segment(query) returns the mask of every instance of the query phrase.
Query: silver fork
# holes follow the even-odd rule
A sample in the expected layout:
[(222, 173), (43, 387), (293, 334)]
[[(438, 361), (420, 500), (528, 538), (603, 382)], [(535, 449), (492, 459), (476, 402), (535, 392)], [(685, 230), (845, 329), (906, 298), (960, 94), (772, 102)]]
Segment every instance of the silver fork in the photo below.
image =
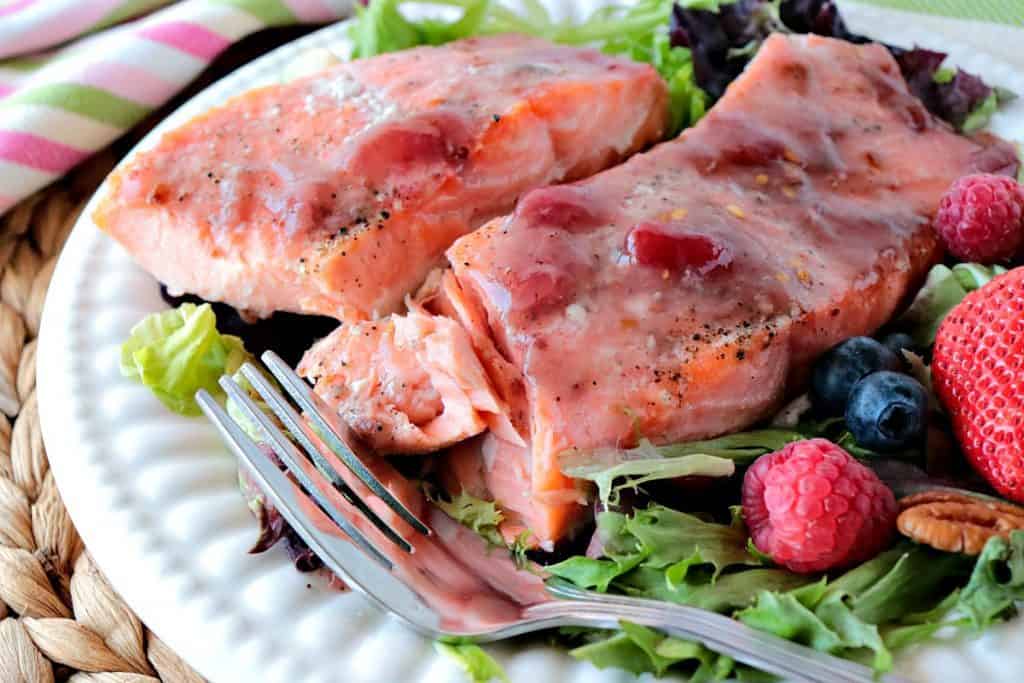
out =
[[(258, 424), (281, 461), (305, 491), (300, 490), (207, 392), (201, 391), (195, 396), (202, 409), (287, 522), (331, 570), (368, 597), (376, 605), (432, 639), (489, 642), (531, 632), (565, 626), (616, 628), (620, 620), (641, 624), (678, 637), (697, 641), (735, 660), (788, 679), (818, 683), (847, 683), (876, 681), (910, 683), (894, 673), (877, 678), (869, 667), (831, 656), (751, 628), (728, 617), (700, 609), (644, 599), (586, 591), (560, 580), (548, 580), (546, 592), (557, 599), (522, 608), (517, 616), (487, 627), (454, 631), (422, 595), (394, 575), (394, 565), (414, 547), (350, 488), (319, 449), (324, 443), (345, 466), (417, 534), (431, 534), (429, 527), (410, 512), (366, 467), (359, 456), (361, 446), (330, 418), (331, 410), (274, 352), (265, 352), (262, 361), (305, 415), (301, 415), (256, 367), (246, 363), (241, 372), (294, 438), (294, 443), (229, 376), (219, 383), (249, 418)], [(389, 542), (386, 548), (378, 547), (323, 495), (319, 488), (325, 481), (336, 488), (357, 513), (365, 516)], [(316, 504), (350, 540), (319, 530), (303, 510), (304, 505)]]

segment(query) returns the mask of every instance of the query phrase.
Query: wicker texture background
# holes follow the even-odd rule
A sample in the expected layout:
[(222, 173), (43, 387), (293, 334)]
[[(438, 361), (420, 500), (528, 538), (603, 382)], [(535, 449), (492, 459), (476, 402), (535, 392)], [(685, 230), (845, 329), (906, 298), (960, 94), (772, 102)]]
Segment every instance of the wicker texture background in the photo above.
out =
[(94, 159), (61, 183), (19, 204), (0, 224), (0, 415), (0, 618), (0, 681), (33, 683), (66, 680), (80, 683), (194, 682), (203, 680), (146, 629), (105, 580), (88, 555), (64, 507), (49, 468), (40, 431), (35, 391), (36, 337), (46, 290), (61, 248), (85, 202), (117, 160), (110, 151)]
[(66, 510), (49, 469), (39, 423), (35, 391), (36, 339), (46, 291), (61, 249), (85, 203), (123, 154), (157, 121), (195, 92), (235, 67), (309, 30), (291, 28), (266, 31), (241, 41), (222, 56), (191, 88), (124, 140), (90, 160), (65, 179), (21, 203), (0, 220), (0, 528), (0, 680), (4, 683), (49, 683), (56, 680), (77, 683), (202, 683), (203, 679), (150, 631), (111, 588), (90, 558)]

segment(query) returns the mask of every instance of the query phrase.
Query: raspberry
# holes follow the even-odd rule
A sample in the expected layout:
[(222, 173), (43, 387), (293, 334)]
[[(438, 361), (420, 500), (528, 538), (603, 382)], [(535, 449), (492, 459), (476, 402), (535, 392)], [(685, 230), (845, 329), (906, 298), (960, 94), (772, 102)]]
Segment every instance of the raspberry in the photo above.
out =
[(894, 532), (898, 508), (892, 491), (868, 468), (854, 459), (842, 448), (824, 439), (812, 439), (792, 443), (777, 452), (760, 457), (747, 471), (742, 485), (742, 501), (744, 516), (755, 546), (779, 564), (799, 573), (809, 573), (856, 564), (875, 555), (889, 543)]
[(934, 222), (934, 227), (942, 243), (950, 254), (963, 260), (984, 263), (993, 263), (1010, 260), (1016, 255), (1024, 239), (1024, 192), (1019, 184), (1010, 177), (987, 174), (975, 174), (961, 178), (954, 183), (942, 198)]

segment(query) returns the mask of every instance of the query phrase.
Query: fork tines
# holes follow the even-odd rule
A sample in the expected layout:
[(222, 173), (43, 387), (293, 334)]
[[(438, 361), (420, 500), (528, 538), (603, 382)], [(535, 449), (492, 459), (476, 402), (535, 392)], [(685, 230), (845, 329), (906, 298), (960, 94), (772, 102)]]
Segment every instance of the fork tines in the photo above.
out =
[[(324, 493), (331, 486), (349, 504), (365, 517), (393, 544), (410, 554), (414, 547), (371, 508), (341, 476), (321, 449), (325, 446), (374, 494), (378, 496), (394, 513), (419, 533), (430, 534), (429, 529), (372, 474), (339, 431), (326, 416), (330, 410), (294, 372), (273, 352), (265, 352), (263, 359), (270, 371), (309, 419), (309, 424), (262, 372), (249, 362), (240, 369), (242, 374), (288, 431), (287, 435), (250, 397), (248, 392), (227, 376), (221, 377), (220, 384), (245, 415), (259, 426), (271, 448), (301, 487), (308, 499), (322, 511), (351, 539), (387, 568), (391, 567), (390, 561), (345, 515)], [(196, 396), (200, 406), (241, 460), (247, 464), (267, 494), (293, 524), (293, 518), (305, 519), (304, 511), (292, 508), (292, 497), (283, 494), (281, 486), (295, 489), (270, 458), (207, 392), (202, 391)]]

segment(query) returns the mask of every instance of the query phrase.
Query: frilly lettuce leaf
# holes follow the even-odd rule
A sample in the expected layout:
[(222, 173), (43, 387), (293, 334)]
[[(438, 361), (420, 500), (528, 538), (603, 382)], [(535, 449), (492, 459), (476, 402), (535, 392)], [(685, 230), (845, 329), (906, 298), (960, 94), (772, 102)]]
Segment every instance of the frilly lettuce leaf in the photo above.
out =
[(969, 569), (970, 559), (958, 554), (941, 553), (922, 546), (902, 543), (845, 573), (830, 583), (824, 577), (816, 583), (786, 592), (765, 591), (759, 594), (754, 605), (738, 612), (735, 616), (748, 625), (829, 653), (853, 657), (863, 651), (872, 653), (872, 667), (881, 672), (892, 667), (892, 649), (931, 637), (952, 605), (948, 586)]
[[(715, 576), (727, 567), (735, 565), (759, 565), (759, 561), (747, 552), (747, 534), (744, 526), (736, 524), (728, 525), (704, 521), (695, 516), (658, 505), (654, 505), (628, 516), (623, 526), (623, 533), (632, 535), (638, 549), (646, 555), (645, 566), (658, 569), (666, 569), (680, 562), (689, 562), (695, 553), (699, 552), (702, 562), (713, 566)], [(610, 512), (602, 514), (619, 514)]]
[(997, 90), (993, 90), (966, 116), (960, 128), (965, 133), (973, 133), (986, 127), (990, 122), (991, 118), (998, 110), (1002, 101)]
[(620, 491), (626, 488), (633, 488), (650, 481), (688, 476), (726, 477), (734, 473), (736, 464), (748, 464), (761, 455), (781, 448), (788, 443), (805, 438), (802, 433), (788, 429), (759, 429), (702, 441), (656, 446), (646, 439), (641, 439), (639, 445), (633, 449), (605, 448), (594, 450), (570, 450), (559, 455), (560, 470), (568, 476), (595, 482), (598, 487), (598, 495), (604, 503), (617, 504)]
[(716, 653), (696, 642), (664, 635), (647, 627), (621, 620), (619, 632), (591, 630), (574, 632), (575, 640), (584, 642), (569, 653), (577, 659), (587, 661), (600, 669), (612, 667), (622, 669), (638, 675), (649, 672), (659, 676), (663, 675), (670, 667), (686, 671), (690, 681), (724, 680), (734, 672), (735, 664), (731, 658)]
[[(366, 6), (356, 5), (356, 15), (350, 30), (350, 36), (355, 46), (352, 58), (361, 58), (420, 45), (435, 45), (472, 36), (503, 33), (518, 33), (542, 37), (555, 42), (574, 44), (604, 44), (612, 41), (641, 40), (667, 25), (672, 5), (671, 0), (643, 0), (630, 6), (615, 5), (602, 8), (580, 23), (555, 21), (539, 1), (524, 2), (522, 10), (517, 12), (497, 0), (372, 0)], [(401, 11), (403, 5), (432, 6), (449, 11), (451, 19), (410, 20)]]
[(969, 263), (956, 265), (951, 269), (944, 265), (936, 265), (929, 273), (925, 283), (906, 312), (899, 318), (899, 324), (907, 329), (919, 346), (928, 347), (934, 342), (937, 331), (946, 315), (972, 291), (981, 287), (998, 275), (1007, 272), (1003, 267)]
[(600, 499), (606, 503), (616, 504), (623, 488), (634, 488), (644, 483), (657, 480), (688, 476), (729, 477), (735, 472), (735, 464), (729, 459), (703, 454), (695, 454), (676, 457), (665, 457), (648, 440), (642, 440), (639, 446), (630, 450), (606, 449), (592, 452), (572, 451), (562, 454), (560, 462), (563, 473), (573, 478), (593, 481), (597, 486)]
[(625, 594), (691, 606), (725, 614), (748, 607), (754, 603), (758, 595), (763, 592), (785, 592), (806, 585), (812, 578), (776, 568), (741, 568), (742, 570), (723, 573), (712, 583), (713, 569), (706, 565), (695, 564), (684, 573), (678, 571), (678, 564), (663, 571), (641, 567), (618, 578), (614, 583), (614, 590)]
[(640, 553), (633, 553), (610, 559), (596, 559), (583, 556), (574, 556), (554, 565), (545, 568), (547, 573), (567, 580), (582, 588), (606, 592), (612, 581), (632, 570), (644, 560), (644, 555)]
[[(756, 566), (761, 562), (747, 551), (747, 534), (743, 525), (708, 522), (690, 515), (657, 504), (629, 515), (611, 511), (602, 512), (598, 517), (598, 530), (605, 555), (600, 559), (576, 556), (545, 568), (549, 574), (568, 580), (581, 587), (606, 591), (618, 580), (630, 592), (648, 597), (664, 598), (658, 594), (660, 587), (676, 592), (685, 583), (713, 583), (720, 573), (729, 566)], [(699, 572), (699, 580), (692, 573), (698, 567), (707, 567), (709, 571)], [(685, 602), (685, 594), (681, 591), (678, 596), (677, 602)], [(652, 577), (659, 586), (649, 587)]]
[(149, 315), (133, 327), (128, 338), (122, 345), (120, 367), (122, 375), (136, 380), (148, 387), (168, 408), (177, 413), (192, 416), (200, 414), (200, 410), (194, 399), (195, 392), (204, 388), (216, 397), (223, 397), (224, 393), (217, 383), (221, 375), (234, 373), (249, 357), (240, 338), (218, 333), (216, 317), (210, 305), (183, 304), (178, 308)]
[(838, 652), (843, 646), (843, 639), (836, 633), (814, 612), (814, 608), (821, 600), (826, 588), (825, 579), (786, 593), (765, 591), (758, 595), (756, 604), (739, 612), (737, 616), (742, 622), (756, 629), (772, 633), (785, 639), (800, 643), (821, 651), (833, 653)]
[(732, 460), (738, 464), (749, 464), (761, 455), (779, 450), (789, 443), (806, 438), (803, 433), (792, 429), (779, 428), (749, 430), (712, 439), (657, 447), (658, 453), (666, 457), (676, 457), (701, 453)]
[(437, 641), (434, 645), (437, 652), (451, 658), (462, 668), (473, 683), (489, 683), (495, 680), (505, 683), (509, 683), (508, 677), (501, 665), (479, 646), (471, 643), (446, 643)]
[[(255, 443), (267, 443), (267, 438), (262, 429), (232, 398), (228, 396), (225, 406), (226, 411), (229, 415)], [(246, 376), (239, 371), (232, 373), (232, 379), (242, 390), (246, 392), (253, 403), (276, 425), (285, 436), (294, 441), (291, 432), (285, 428), (269, 406), (255, 390)], [(277, 381), (261, 369), (259, 370), (272, 385), (277, 386)]]
[(494, 501), (487, 501), (471, 495), (463, 491), (456, 495), (452, 496), (450, 502), (439, 498), (430, 498), (432, 502), (454, 520), (473, 530), (492, 545), (505, 547), (505, 542), (498, 529), (504, 518)]

